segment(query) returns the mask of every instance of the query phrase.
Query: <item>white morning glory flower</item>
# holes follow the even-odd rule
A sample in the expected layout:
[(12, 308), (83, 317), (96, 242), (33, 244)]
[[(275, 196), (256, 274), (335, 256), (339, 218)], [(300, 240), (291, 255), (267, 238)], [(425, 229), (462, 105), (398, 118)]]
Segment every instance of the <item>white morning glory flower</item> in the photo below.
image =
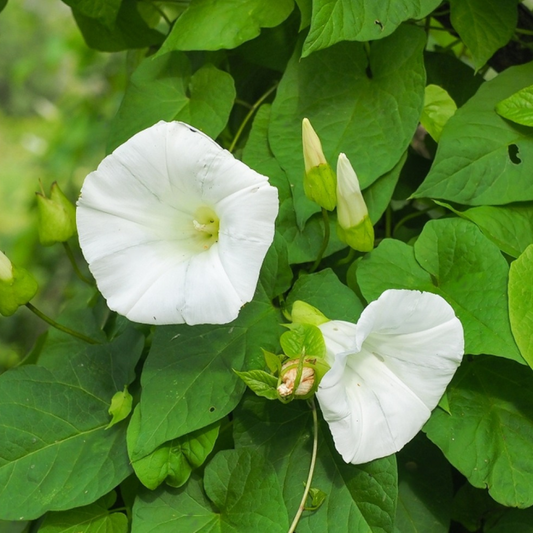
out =
[(253, 298), (263, 260), (274, 236), (274, 222), (278, 212), (277, 189), (269, 185), (267, 178), (251, 169), (198, 130), (181, 122), (159, 123), (135, 135), (103, 160), (98, 169), (86, 177), (77, 206), (77, 223), (81, 248), (99, 288), (111, 308), (133, 321), (148, 324), (224, 324), (236, 318), (241, 307)]
[(407, 290), (387, 290), (364, 310), (357, 324), (341, 321), (329, 321), (319, 326), (324, 336), (330, 368), (320, 383), (317, 396), (325, 419), (328, 423), (337, 449), (347, 463), (361, 464), (397, 452), (418, 433), (438, 403), (461, 361), (464, 350), (463, 328), (450, 305), (438, 295)]

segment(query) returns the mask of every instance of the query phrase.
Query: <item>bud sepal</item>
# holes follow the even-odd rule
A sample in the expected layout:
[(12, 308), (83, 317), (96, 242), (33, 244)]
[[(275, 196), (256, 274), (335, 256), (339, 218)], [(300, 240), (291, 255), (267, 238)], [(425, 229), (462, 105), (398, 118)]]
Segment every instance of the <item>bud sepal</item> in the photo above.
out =
[(13, 315), (19, 307), (28, 303), (33, 297), (37, 291), (38, 285), (35, 279), (29, 272), (22, 268), (14, 266), (4, 254), (0, 251), (0, 314), (7, 317)]

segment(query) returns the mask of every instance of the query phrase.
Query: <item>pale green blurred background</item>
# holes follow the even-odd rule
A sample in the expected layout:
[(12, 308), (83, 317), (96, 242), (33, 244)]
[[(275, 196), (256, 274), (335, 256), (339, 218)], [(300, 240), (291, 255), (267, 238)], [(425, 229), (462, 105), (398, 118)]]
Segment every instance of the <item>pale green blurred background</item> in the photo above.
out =
[[(30, 270), (38, 280), (41, 289), (33, 303), (52, 317), (56, 316), (74, 283), (71, 269), (61, 245), (43, 249), (38, 242), (36, 225), (35, 192), (40, 190), (40, 180), (47, 195), (54, 180), (71, 200), (75, 201), (84, 178), (104, 158), (107, 126), (117, 109), (126, 83), (126, 53), (108, 54), (92, 51), (85, 44), (68, 7), (59, 0), (10, 0), (0, 15), (0, 248), (13, 262)], [(14, 316), (8, 318), (0, 317), (0, 371), (22, 357), (31, 347), (37, 336), (45, 327), (24, 308), (20, 308)]]

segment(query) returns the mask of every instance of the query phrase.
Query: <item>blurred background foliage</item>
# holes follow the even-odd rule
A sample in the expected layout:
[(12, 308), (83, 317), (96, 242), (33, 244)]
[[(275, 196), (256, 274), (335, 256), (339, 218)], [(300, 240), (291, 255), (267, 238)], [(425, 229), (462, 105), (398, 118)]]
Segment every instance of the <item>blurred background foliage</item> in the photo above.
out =
[[(74, 203), (84, 177), (95, 168), (105, 155), (106, 127), (118, 108), (127, 81), (127, 53), (103, 53), (92, 50), (85, 44), (69, 7), (57, 0), (18, 0), (8, 2), (0, 18), (0, 199), (0, 247), (15, 264), (29, 268), (39, 282), (40, 290), (34, 303), (50, 316), (56, 316), (60, 304), (73, 290), (72, 269), (61, 245), (45, 248), (38, 243), (35, 192), (43, 189), (47, 196), (54, 180)], [(26, 354), (46, 325), (23, 307), (10, 319), (0, 318), (0, 371), (13, 365)]]

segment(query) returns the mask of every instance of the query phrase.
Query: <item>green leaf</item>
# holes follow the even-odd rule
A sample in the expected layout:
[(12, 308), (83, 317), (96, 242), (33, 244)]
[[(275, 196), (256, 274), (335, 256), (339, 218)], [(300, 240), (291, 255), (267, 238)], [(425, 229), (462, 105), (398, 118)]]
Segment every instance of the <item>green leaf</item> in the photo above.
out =
[(474, 532), (483, 530), (484, 525), (493, 523), (500, 518), (505, 511), (505, 508), (493, 500), (489, 495), (488, 491), (476, 488), (466, 482), (457, 492), (454, 497), (452, 512), (452, 519), (464, 525), (467, 530)]
[(272, 108), (269, 129), (270, 146), (280, 166), (286, 172), (292, 191), (299, 230), (303, 229), (305, 221), (317, 210), (317, 206), (306, 198), (303, 189), (304, 166), (302, 153), (301, 124), (304, 117), (308, 117), (321, 140), (326, 158), (333, 167), (340, 152), (344, 152), (351, 160), (363, 190), (396, 165), (408, 146), (416, 129), (422, 108), (425, 77), (422, 52), (425, 45), (424, 32), (412, 26), (402, 26), (390, 37), (373, 43), (368, 61), (363, 44), (344, 42), (300, 60), (298, 48), (288, 65), (278, 89)]
[(132, 530), (138, 533), (148, 533), (156, 530), (160, 533), (190, 532), (201, 533), (251, 533), (256, 532), (285, 533), (290, 525), (281, 494), (281, 489), (273, 466), (258, 453), (250, 450), (226, 450), (218, 453), (206, 468), (203, 486), (197, 478), (193, 477), (185, 487), (176, 490), (159, 488), (156, 492), (142, 491), (137, 498), (133, 511)]
[(113, 512), (108, 510), (115, 502), (116, 498), (116, 494), (111, 492), (92, 504), (83, 507), (61, 512), (52, 512), (48, 513), (39, 529), (41, 533), (128, 533), (128, 519), (125, 514), (118, 512)]
[(255, 394), (259, 396), (264, 397), (270, 400), (277, 400), (278, 398), (277, 388), (278, 382), (278, 378), (262, 370), (253, 370), (244, 372), (234, 371)]
[(126, 386), (125, 386), (124, 390), (116, 392), (112, 397), (110, 406), (108, 412), (112, 417), (112, 419), (106, 429), (107, 429), (128, 417), (132, 409), (133, 399)]
[(506, 45), (512, 37), (517, 21), (517, 0), (450, 0), (450, 6), (451, 12), (450, 16), (452, 25), (471, 52), (476, 70), (484, 66), (497, 50)]
[(439, 0), (419, 0), (415, 2), (376, 2), (372, 0), (314, 0), (313, 5), (311, 27), (303, 48), (302, 57), (306, 57), (314, 51), (329, 47), (341, 41), (366, 41), (383, 38), (393, 33), (402, 22), (411, 19), (422, 19), (439, 5)]
[(505, 253), (516, 258), (533, 242), (533, 203), (520, 203), (504, 206), (481, 206), (468, 209), (464, 211), (460, 211), (445, 203), (437, 202), (460, 216), (475, 223), (487, 237), (491, 240)]
[(285, 354), (290, 358), (299, 358), (303, 356), (311, 356), (325, 357), (326, 353), (326, 345), (322, 334), (320, 330), (317, 326), (308, 324), (295, 324), (287, 324), (290, 329), (281, 336), (280, 340), (281, 346)]
[(230, 324), (223, 325), (179, 326), (165, 326), (157, 328), (141, 377), (142, 391), (140, 403), (140, 428), (137, 441), (131, 450), (131, 460), (137, 460), (147, 455), (161, 444), (206, 426), (224, 417), (235, 408), (245, 389), (244, 382), (230, 369), (245, 370), (264, 367), (262, 349), (277, 351), (281, 332), (281, 315), (259, 290), (256, 298), (242, 309), (238, 318)]
[(440, 452), (423, 434), (419, 433), (415, 439), (406, 445), (397, 455), (399, 483), (398, 487), (399, 491), (395, 525), (399, 533), (447, 533), (449, 530), (452, 499), (452, 479), (450, 466)]
[(533, 252), (533, 244), (531, 244), (518, 259), (511, 263), (509, 274), (509, 313), (512, 332), (523, 358), (533, 369)]
[(399, 241), (385, 239), (378, 248), (363, 258), (357, 270), (357, 279), (363, 294), (367, 300), (375, 300), (387, 289), (416, 289), (442, 295), (454, 309), (463, 326), (465, 334), (465, 352), (474, 354), (487, 353), (523, 362), (511, 333), (508, 315), (507, 292), (508, 265), (496, 246), (485, 237), (473, 223), (456, 218), (430, 221), (425, 226), (413, 248)]
[[(89, 47), (99, 51), (112, 52), (130, 49), (144, 48), (149, 46), (162, 44), (164, 38), (163, 34), (150, 28), (140, 15), (137, 9), (137, 0), (123, 0), (116, 18), (116, 22), (111, 27), (108, 22), (104, 22), (87, 15), (79, 9), (73, 9), (73, 15), (86, 43)], [(94, 3), (90, 0), (85, 0), (83, 4), (84, 8), (90, 9), (90, 5)], [(111, 12), (106, 10), (106, 16), (108, 21)], [(105, 0), (101, 0), (101, 4), (110, 4)]]
[(435, 141), (439, 142), (442, 131), (448, 120), (453, 116), (457, 109), (457, 106), (446, 90), (436, 85), (428, 85), (425, 89), (425, 97), (424, 106), (420, 120), (421, 123)]
[(96, 19), (109, 28), (112, 29), (118, 14), (122, 1), (123, 0), (63, 0), (63, 2), (72, 8), (77, 10), (78, 13), (90, 18)]
[(363, 305), (353, 291), (341, 282), (333, 271), (328, 268), (317, 273), (311, 274), (302, 274), (293, 287), (286, 300), (286, 306), (289, 311), (296, 300), (301, 300), (315, 307), (331, 320), (344, 320), (356, 323), (363, 309)]
[(293, 274), (289, 264), (288, 249), (287, 243), (280, 233), (276, 232), (274, 238), (274, 242), (270, 247), (263, 262), (260, 277), (260, 282), (267, 293), (268, 297), (272, 299), (286, 292), (291, 286)]
[(6, 7), (8, 0), (0, 0), (0, 12)]
[(93, 346), (74, 339), (45, 345), (40, 361), (47, 366), (26, 365), (6, 372), (0, 376), (0, 442), (9, 444), (3, 446), (0, 458), (0, 519), (34, 519), (51, 510), (63, 510), (87, 504), (107, 493), (132, 472), (125, 444), (126, 424), (119, 424), (107, 430), (109, 398), (133, 380), (135, 366), (139, 358), (143, 344), (139, 334), (131, 330), (110, 344)]
[(495, 110), (496, 104), (503, 99), (530, 84), (533, 76), (533, 62), (524, 65), (509, 68), (490, 81), (483, 84), (478, 91), (448, 122), (442, 134), (434, 162), (430, 172), (413, 196), (417, 198), (425, 197), (442, 199), (469, 205), (499, 205), (517, 201), (533, 200), (533, 184), (530, 167), (526, 162), (533, 157), (533, 130), (513, 124), (499, 116)]
[(146, 58), (135, 71), (118, 112), (112, 123), (108, 146), (110, 152), (136, 133), (162, 120), (168, 121), (181, 120), (201, 130), (212, 138), (216, 138), (226, 125), (235, 97), (235, 90), (232, 76), (208, 63), (191, 75), (190, 62), (184, 54), (174, 52), (162, 56)]
[[(148, 455), (136, 461), (132, 461), (132, 465), (139, 480), (148, 488), (154, 490), (163, 482), (172, 487), (180, 487), (186, 483), (194, 469), (202, 465), (213, 449), (219, 433), (220, 420), (215, 423), (163, 444)], [(140, 427), (140, 410), (136, 409), (131, 421), (127, 439), (130, 453), (137, 438)]]
[(533, 508), (522, 510), (510, 509), (499, 517), (497, 521), (493, 521), (486, 526), (483, 531), (486, 533), (533, 533)]
[(533, 124), (533, 84), (515, 93), (496, 105), (496, 112), (503, 117), (519, 124), (531, 127)]
[(160, 52), (165, 52), (173, 50), (208, 50), (233, 49), (259, 35), (262, 28), (271, 28), (279, 25), (289, 16), (295, 6), (293, 0), (270, 0), (266, 2), (262, 0), (192, 0), (189, 6), (176, 21)]
[(370, 219), (374, 225), (377, 223), (387, 208), (393, 195), (396, 186), (400, 177), (401, 172), (407, 159), (407, 150), (401, 157), (397, 164), (388, 172), (381, 176), (371, 185), (363, 191), (363, 196), (368, 209)]
[[(362, 465), (345, 464), (335, 449), (326, 423), (322, 421), (319, 428), (318, 455), (312, 485), (326, 494), (326, 499), (317, 511), (303, 514), (297, 529), (298, 533), (346, 533), (348, 523), (350, 531), (374, 533), (392, 533), (397, 495), (396, 462), (393, 456)], [(287, 404), (276, 402), (266, 402), (249, 394), (235, 413), (234, 439), (236, 448), (252, 450), (269, 460), (275, 466), (280, 484), (283, 488), (283, 497), (291, 517), (295, 515), (302, 497), (311, 458), (312, 424), (311, 411), (304, 402), (294, 402)]]
[(488, 487), (491, 497), (503, 505), (523, 508), (533, 505), (533, 459), (530, 452), (530, 444), (533, 437), (533, 406), (531, 402), (531, 391), (533, 387), (533, 374), (512, 361), (484, 356), (463, 361), (448, 389), (451, 416), (440, 409), (435, 410), (424, 429), (429, 437), (443, 452), (452, 465), (468, 478), (471, 484), (479, 488)]

